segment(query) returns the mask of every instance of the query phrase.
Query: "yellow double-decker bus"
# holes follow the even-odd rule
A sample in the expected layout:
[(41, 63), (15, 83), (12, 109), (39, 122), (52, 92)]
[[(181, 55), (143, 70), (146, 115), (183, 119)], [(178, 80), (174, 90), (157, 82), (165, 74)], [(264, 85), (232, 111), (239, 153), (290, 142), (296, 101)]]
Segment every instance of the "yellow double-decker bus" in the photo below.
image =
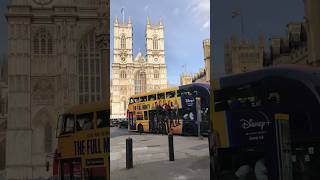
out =
[(110, 152), (109, 123), (109, 113), (107, 107), (108, 107), (106, 102), (98, 102), (92, 104), (78, 105), (71, 108), (63, 114), (59, 116), (57, 127), (57, 132), (58, 143), (55, 155), (53, 169), (53, 177), (56, 179), (67, 180), (72, 179), (76, 180), (89, 179), (110, 180), (110, 173), (109, 158)]
[[(187, 135), (196, 135), (198, 134), (207, 135), (208, 131), (209, 103), (209, 84), (199, 83), (194, 83), (192, 84), (155, 91), (144, 93), (130, 97), (127, 113), (128, 123), (128, 129), (131, 131), (158, 133), (169, 133)], [(200, 125), (200, 132), (199, 129), (199, 123)]]

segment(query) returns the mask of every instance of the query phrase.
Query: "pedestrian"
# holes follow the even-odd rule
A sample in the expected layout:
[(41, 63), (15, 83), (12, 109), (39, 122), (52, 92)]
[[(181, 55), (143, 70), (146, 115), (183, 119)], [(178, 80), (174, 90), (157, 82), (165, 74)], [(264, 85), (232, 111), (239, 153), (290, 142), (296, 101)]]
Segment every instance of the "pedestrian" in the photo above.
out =
[(239, 180), (249, 180), (254, 179), (254, 174), (252, 166), (253, 166), (252, 159), (251, 160), (247, 153), (243, 153), (240, 157), (241, 159), (239, 165), (240, 163), (240, 166), (235, 173), (236, 178)]
[(171, 129), (170, 124), (170, 120), (171, 106), (170, 108), (169, 102), (165, 104), (165, 123), (167, 131), (167, 133), (169, 133)]
[(175, 111), (174, 106), (172, 101), (170, 104), (170, 108), (171, 108), (169, 117), (170, 121), (170, 128), (172, 127), (176, 127), (174, 125), (175, 115)]
[(156, 129), (157, 133), (159, 133), (161, 128), (161, 117), (162, 119), (161, 115), (162, 111), (161, 102), (160, 100), (159, 103), (156, 107), (156, 122), (155, 120), (156, 124)]
[(179, 109), (177, 100), (175, 100), (174, 106), (173, 111), (174, 109), (174, 116), (175, 120), (176, 120), (174, 124), (176, 125), (174, 126), (177, 126), (181, 123), (179, 122), (178, 109)]
[(266, 159), (264, 155), (263, 154), (255, 164), (254, 170), (255, 174), (257, 180), (268, 180), (268, 170), (266, 164)]

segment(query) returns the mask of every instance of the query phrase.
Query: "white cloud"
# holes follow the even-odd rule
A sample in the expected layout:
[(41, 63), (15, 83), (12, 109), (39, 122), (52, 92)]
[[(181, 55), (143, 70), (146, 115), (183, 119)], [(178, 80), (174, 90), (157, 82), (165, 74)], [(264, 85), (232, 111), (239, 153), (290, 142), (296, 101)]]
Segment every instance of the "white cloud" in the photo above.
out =
[(206, 29), (210, 27), (210, 0), (191, 0), (186, 9), (187, 12), (192, 15), (194, 19), (201, 28), (199, 28), (203, 30)]
[(210, 21), (209, 20), (203, 24), (201, 28), (201, 30), (206, 30), (204, 29), (210, 28)]

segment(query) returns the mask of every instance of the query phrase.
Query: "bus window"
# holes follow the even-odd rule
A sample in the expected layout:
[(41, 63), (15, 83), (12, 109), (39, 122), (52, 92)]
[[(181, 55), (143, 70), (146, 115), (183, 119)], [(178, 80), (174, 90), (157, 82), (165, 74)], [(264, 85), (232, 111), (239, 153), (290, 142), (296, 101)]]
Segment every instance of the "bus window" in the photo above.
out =
[(74, 119), (74, 115), (67, 115), (66, 117), (65, 115), (64, 128), (63, 133), (69, 133), (74, 132), (74, 126), (75, 124)]
[(137, 98), (134, 98), (134, 102), (136, 103), (139, 102), (139, 97), (135, 97)]
[(186, 90), (184, 89), (180, 89), (178, 90), (177, 91), (177, 97), (181, 97), (180, 96), (185, 94), (186, 92)]
[(201, 93), (197, 90), (195, 89), (191, 91), (194, 96), (197, 96)]
[(78, 131), (85, 130), (93, 129), (93, 113), (84, 113), (86, 114), (81, 114), (77, 115), (77, 121), (76, 126)]
[(144, 102), (147, 101), (147, 96), (144, 96), (140, 97), (140, 102)]
[(129, 101), (130, 104), (134, 103), (134, 99), (132, 98), (130, 98)]
[(175, 97), (175, 91), (169, 91), (171, 92), (166, 92), (166, 98), (171, 98)]
[(107, 118), (107, 111), (98, 111), (97, 113), (96, 111), (97, 119), (97, 128), (101, 128), (108, 127), (109, 124), (111, 124), (107, 121), (109, 121)]
[(152, 94), (154, 95), (149, 95), (148, 97), (148, 101), (152, 101), (156, 100), (156, 94)]
[(144, 111), (144, 120), (148, 120), (148, 111)]
[(177, 97), (180, 97), (181, 95), (181, 91), (179, 90), (177, 90)]
[(262, 105), (262, 96), (260, 92), (259, 94), (259, 87), (255, 86), (247, 85), (246, 86), (242, 86), (237, 88), (221, 90), (214, 91), (215, 112), (216, 111), (220, 111), (232, 109), (243, 109), (259, 107)]
[(158, 101), (160, 99), (165, 99), (165, 93), (159, 93), (157, 96)]

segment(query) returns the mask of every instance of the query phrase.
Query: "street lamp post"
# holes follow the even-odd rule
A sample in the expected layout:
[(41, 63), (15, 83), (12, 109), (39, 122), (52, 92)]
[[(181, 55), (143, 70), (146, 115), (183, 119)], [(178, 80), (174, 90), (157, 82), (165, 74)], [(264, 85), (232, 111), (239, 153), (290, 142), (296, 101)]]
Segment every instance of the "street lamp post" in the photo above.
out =
[(198, 131), (198, 135), (199, 139), (202, 139), (201, 132), (201, 127), (200, 127), (202, 119), (201, 114), (201, 99), (200, 97), (196, 97), (196, 105), (197, 119)]

